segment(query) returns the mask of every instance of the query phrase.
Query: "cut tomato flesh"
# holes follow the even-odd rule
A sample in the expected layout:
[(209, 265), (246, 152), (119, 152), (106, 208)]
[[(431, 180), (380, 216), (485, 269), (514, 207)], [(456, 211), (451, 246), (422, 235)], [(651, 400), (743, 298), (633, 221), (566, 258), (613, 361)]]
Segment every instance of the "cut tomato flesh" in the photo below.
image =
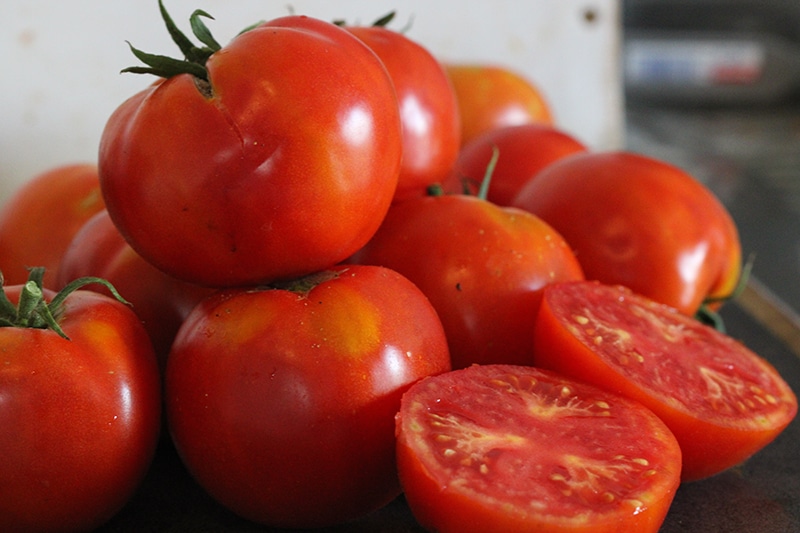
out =
[(529, 367), (485, 364), (423, 380), (406, 393), (398, 419), (398, 463), (408, 502), (420, 522), (438, 531), (617, 531), (621, 530), (658, 531), (680, 480), (680, 458), (678, 442), (662, 422), (638, 403), (561, 376)]
[(774, 368), (739, 342), (671, 308), (635, 294), (625, 288), (592, 282), (559, 283), (546, 289), (535, 329), (535, 364), (630, 397), (646, 405), (665, 421), (681, 443), (684, 458), (683, 479), (690, 480), (711, 476), (742, 461), (773, 440), (794, 417), (797, 410), (796, 396)]

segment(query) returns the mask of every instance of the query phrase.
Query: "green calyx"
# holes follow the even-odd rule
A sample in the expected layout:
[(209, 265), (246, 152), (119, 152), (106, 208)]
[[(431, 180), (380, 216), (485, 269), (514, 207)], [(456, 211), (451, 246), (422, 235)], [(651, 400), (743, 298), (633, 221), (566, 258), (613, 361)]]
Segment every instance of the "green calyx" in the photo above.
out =
[(208, 73), (206, 67), (206, 62), (211, 55), (221, 49), (220, 45), (214, 38), (202, 18), (208, 18), (213, 20), (213, 17), (203, 10), (195, 10), (190, 17), (190, 23), (194, 36), (205, 46), (196, 46), (184, 33), (179, 30), (166, 10), (161, 0), (159, 0), (159, 7), (162, 18), (172, 39), (184, 55), (184, 59), (177, 59), (162, 55), (151, 54), (141, 51), (128, 43), (133, 54), (146, 65), (129, 67), (121, 71), (125, 72), (143, 74), (152, 74), (166, 79), (179, 74), (190, 74), (201, 80), (208, 82)]
[(338, 278), (343, 272), (336, 270), (324, 270), (298, 278), (286, 280), (281, 280), (275, 281), (269, 284), (268, 288), (290, 291), (302, 296), (306, 295), (317, 286), (328, 281)]
[(18, 303), (16, 306), (9, 300), (3, 288), (4, 280), (0, 272), (0, 327), (51, 329), (63, 338), (69, 339), (58, 323), (58, 319), (62, 313), (64, 302), (71, 293), (89, 284), (98, 283), (107, 287), (118, 301), (128, 304), (126, 300), (122, 298), (110, 282), (101, 278), (93, 277), (85, 277), (75, 280), (67, 285), (48, 303), (45, 298), (42, 282), (45, 270), (42, 266), (30, 269), (29, 278), (21, 290)]
[[(499, 148), (496, 146), (492, 146), (492, 155), (488, 163), (483, 177), (476, 195), (477, 198), (488, 201), (488, 192), (492, 177), (499, 158)], [(428, 186), (426, 191), (428, 196), (441, 196), (445, 194), (441, 184), (435, 183)], [(462, 180), (463, 194), (467, 195), (471, 195), (471, 180), (465, 176)]]

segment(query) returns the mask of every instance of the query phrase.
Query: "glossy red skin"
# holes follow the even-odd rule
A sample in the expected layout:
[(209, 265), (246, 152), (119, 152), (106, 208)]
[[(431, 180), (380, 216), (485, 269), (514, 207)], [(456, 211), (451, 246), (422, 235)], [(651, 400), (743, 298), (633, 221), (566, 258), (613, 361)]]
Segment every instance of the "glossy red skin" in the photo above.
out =
[(273, 20), (236, 37), (206, 62), (213, 94), (206, 98), (190, 75), (178, 75), (138, 93), (120, 105), (110, 117), (100, 141), (99, 166), (102, 189), (111, 218), (134, 249), (148, 261), (179, 279), (214, 287), (247, 285), (308, 274), (340, 262), (365, 243), (377, 228), (395, 194), (402, 153), (399, 111), (391, 79), (377, 56), (352, 34), (330, 23), (306, 17), (292, 16)]
[(538, 215), (561, 233), (575, 251), (587, 278), (610, 284), (622, 284), (639, 293), (693, 315), (707, 296), (723, 297), (731, 295), (738, 282), (741, 270), (741, 246), (736, 225), (724, 206), (703, 184), (679, 168), (654, 158), (627, 152), (593, 152), (569, 156), (550, 165), (523, 188), (513, 205)]
[(383, 62), (392, 79), (397, 94), (403, 133), (403, 157), (395, 199), (399, 201), (412, 197), (425, 195), (427, 186), (442, 181), (450, 170), (458, 155), (461, 135), (459, 110), (454, 91), (449, 79), (441, 64), (426, 48), (401, 33), (384, 27), (371, 26), (367, 27), (348, 27), (347, 29), (370, 47)]
[(446, 64), (445, 68), (455, 91), (461, 119), (461, 141), (463, 146), (484, 132), (503, 127), (531, 123), (541, 123), (554, 126), (555, 121), (549, 104), (540, 88), (533, 82), (514, 70), (499, 65), (483, 64)]
[[(73, 280), (86, 276), (100, 277), (111, 283), (115, 288), (131, 305), (133, 310), (141, 320), (149, 334), (161, 367), (165, 367), (167, 355), (179, 327), (194, 306), (202, 299), (212, 293), (213, 289), (190, 284), (176, 279), (153, 266), (133, 250), (119, 232), (106, 211), (102, 210), (90, 219), (75, 235), (63, 255), (58, 272), (56, 288), (60, 289)], [(110, 291), (102, 284), (92, 284), (84, 287), (111, 296)]]
[(446, 195), (411, 199), (393, 206), (373, 239), (349, 260), (355, 263), (380, 265), (396, 270), (414, 282), (429, 298), (438, 312), (447, 334), (453, 367), (460, 368), (476, 363), (527, 364), (532, 358), (532, 340), (530, 336), (542, 286), (557, 280), (583, 279), (583, 275), (577, 260), (561, 237), (549, 226), (536, 217), (514, 208), (502, 208), (477, 197), (462, 195)]
[[(661, 418), (678, 439), (683, 453), (682, 481), (690, 481), (709, 477), (744, 461), (772, 441), (796, 416), (798, 399), (773, 367), (739, 342), (667, 306), (637, 295), (624, 288), (588, 282), (553, 284), (545, 290), (534, 332), (535, 364), (631, 398), (645, 405)], [(710, 395), (710, 391), (719, 389), (719, 399)]]
[(178, 335), (169, 358), (166, 379), (166, 399), (169, 425), (180, 456), (201, 485), (222, 504), (254, 522), (281, 527), (321, 527), (345, 522), (383, 506), (399, 494), (394, 449), (394, 419), (403, 392), (418, 379), (451, 369), (443, 329), (430, 303), (410, 281), (387, 269), (353, 265), (334, 269), (339, 275), (316, 285), (305, 295), (278, 289), (227, 290), (202, 302), (190, 315)]
[(43, 283), (45, 287), (53, 288), (58, 265), (62, 255), (72, 237), (89, 218), (104, 207), (96, 165), (87, 163), (77, 163), (55, 167), (37, 175), (25, 183), (6, 199), (0, 209), (0, 267), (7, 286), (25, 283), (28, 279), (28, 268), (42, 266), (45, 270)]
[[(0, 327), (0, 388), (3, 400), (0, 404), (0, 501), (0, 531), (30, 531), (68, 532), (91, 530), (103, 524), (128, 502), (150, 466), (160, 431), (161, 383), (155, 357), (147, 335), (138, 319), (128, 307), (103, 295), (80, 290), (68, 296), (60, 324), (70, 340), (63, 339), (52, 330)], [(6, 288), (13, 302), (18, 297), (19, 286)]]
[(398, 468), (405, 496), (414, 516), (428, 530), (443, 533), (577, 533), (658, 532), (680, 483), (681, 453), (677, 441), (662, 422), (643, 406), (606, 391), (528, 366), (478, 365), (420, 381), (404, 394), (397, 420)]
[(493, 129), (476, 137), (461, 148), (458, 158), (443, 184), (444, 190), (449, 193), (458, 193), (466, 191), (476, 195), (484, 179), (495, 149), (498, 149), (498, 157), (492, 172), (490, 184), (487, 195), (487, 200), (502, 206), (512, 205), (520, 190), (546, 166), (566, 156), (587, 151), (587, 147), (575, 137), (561, 130), (547, 124), (524, 124)]

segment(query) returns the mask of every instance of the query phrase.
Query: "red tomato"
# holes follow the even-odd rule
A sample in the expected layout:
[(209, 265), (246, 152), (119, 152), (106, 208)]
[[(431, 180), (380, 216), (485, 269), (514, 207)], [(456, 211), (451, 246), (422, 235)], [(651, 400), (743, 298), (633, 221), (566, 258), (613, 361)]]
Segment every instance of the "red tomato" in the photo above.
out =
[(671, 308), (618, 286), (611, 286), (588, 281), (556, 284), (546, 288), (534, 332), (535, 364), (610, 390), (640, 401), (658, 415), (677, 437), (683, 452), (682, 479), (693, 480), (708, 477), (740, 463), (771, 442), (793, 419), (798, 408), (795, 395), (773, 367), (735, 340)]
[(429, 298), (439, 314), (447, 335), (453, 368), (460, 368), (475, 363), (528, 363), (532, 356), (532, 340), (529, 333), (533, 326), (541, 288), (552, 281), (582, 279), (582, 273), (575, 256), (558, 233), (540, 219), (518, 209), (500, 207), (478, 197), (462, 195), (443, 195), (411, 199), (392, 206), (383, 224), (371, 241), (350, 259), (355, 263), (382, 265), (397, 271), (415, 283)]
[(347, 29), (368, 45), (383, 62), (393, 81), (399, 103), (403, 137), (403, 155), (395, 200), (424, 195), (428, 185), (441, 182), (450, 170), (458, 155), (461, 133), (458, 107), (452, 86), (442, 66), (427, 49), (403, 34), (381, 26), (347, 27)]
[(445, 69), (449, 76), (456, 94), (461, 122), (461, 141), (464, 145), (480, 134), (501, 127), (531, 123), (555, 124), (550, 106), (540, 88), (520, 74), (508, 68), (495, 65), (473, 64), (446, 64)]
[[(0, 531), (89, 531), (106, 522), (125, 505), (141, 482), (153, 458), (160, 428), (160, 377), (150, 342), (139, 320), (127, 306), (107, 296), (77, 289), (52, 311), (68, 340), (51, 329), (36, 327), (0, 327), (0, 509)], [(5, 289), (11, 302), (17, 303), (23, 288), (17, 285)], [(45, 290), (45, 298), (52, 302), (53, 292)]]
[(168, 420), (176, 447), (190, 471), (213, 497), (238, 514), (256, 522), (283, 527), (319, 527), (347, 521), (385, 505), (400, 493), (394, 450), (394, 421), (403, 391), (420, 378), (450, 369), (445, 335), (433, 308), (421, 292), (405, 278), (387, 269), (354, 265), (332, 269), (297, 282), (286, 290), (271, 288), (222, 291), (199, 304), (181, 327), (168, 360), (166, 390)]
[(99, 163), (102, 190), (112, 219), (133, 248), (152, 264), (179, 279), (210, 286), (245, 285), (304, 275), (340, 262), (365, 243), (377, 229), (396, 190), (402, 152), (399, 110), (391, 79), (377, 56), (356, 37), (331, 23), (297, 15), (272, 20), (238, 35), (226, 46), (211, 54), (204, 64), (185, 61), (207, 75), (207, 82), (192, 74), (178, 74), (139, 93), (122, 103), (108, 120), (100, 142)]
[(539, 216), (560, 232), (575, 251), (587, 278), (610, 284), (619, 284), (692, 315), (707, 297), (722, 297), (730, 295), (738, 283), (741, 270), (741, 247), (736, 225), (724, 206), (704, 185), (682, 170), (657, 159), (627, 152), (592, 152), (566, 157), (548, 166), (524, 187), (513, 204)]
[(0, 210), (0, 264), (6, 285), (24, 284), (28, 278), (28, 267), (45, 267), (44, 287), (54, 288), (54, 281), (61, 257), (72, 237), (89, 218), (104, 208), (96, 165), (80, 163), (56, 167), (36, 176), (24, 184), (5, 202)]
[[(178, 280), (161, 271), (138, 255), (127, 243), (114, 225), (106, 211), (102, 210), (89, 220), (75, 235), (62, 257), (55, 286), (60, 289), (72, 280), (86, 276), (100, 277), (110, 282), (125, 299), (131, 303), (133, 310), (142, 321), (150, 336), (160, 363), (164, 368), (167, 355), (179, 327), (193, 307), (213, 290)], [(111, 295), (107, 288), (100, 284), (89, 284), (85, 288)]]
[(431, 531), (461, 533), (581, 532), (585, 533), (656, 532), (663, 522), (680, 481), (681, 453), (674, 436), (654, 414), (639, 404), (600, 389), (531, 367), (498, 365), (477, 365), (420, 381), (404, 394), (397, 420), (398, 469), (407, 502), (418, 521)]
[(475, 194), (479, 191), (495, 149), (499, 154), (493, 170), (487, 196), (487, 200), (502, 206), (511, 205), (525, 184), (550, 163), (572, 154), (587, 151), (587, 147), (574, 137), (554, 127), (543, 124), (522, 124), (524, 125), (502, 127), (488, 131), (476, 137), (462, 148), (457, 160), (442, 186), (447, 193), (465, 192)]

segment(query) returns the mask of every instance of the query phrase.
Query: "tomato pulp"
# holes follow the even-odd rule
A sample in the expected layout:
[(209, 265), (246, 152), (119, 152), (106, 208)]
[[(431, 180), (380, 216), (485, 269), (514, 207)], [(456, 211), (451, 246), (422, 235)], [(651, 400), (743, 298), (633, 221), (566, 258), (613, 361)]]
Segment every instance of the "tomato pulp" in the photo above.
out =
[(673, 435), (655, 415), (638, 403), (601, 389), (532, 367), (500, 365), (477, 365), (419, 381), (404, 395), (397, 421), (399, 474), (411, 512), (425, 528), (443, 533), (601, 532), (656, 532), (664, 519), (680, 481), (681, 452)]
[(772, 441), (796, 416), (797, 400), (793, 392), (773, 367), (739, 342), (667, 306), (636, 294), (623, 287), (585, 281), (555, 284), (545, 289), (534, 332), (535, 364), (630, 397), (646, 405), (664, 421), (679, 441), (683, 452), (682, 478), (687, 481), (708, 477), (742, 462)]

